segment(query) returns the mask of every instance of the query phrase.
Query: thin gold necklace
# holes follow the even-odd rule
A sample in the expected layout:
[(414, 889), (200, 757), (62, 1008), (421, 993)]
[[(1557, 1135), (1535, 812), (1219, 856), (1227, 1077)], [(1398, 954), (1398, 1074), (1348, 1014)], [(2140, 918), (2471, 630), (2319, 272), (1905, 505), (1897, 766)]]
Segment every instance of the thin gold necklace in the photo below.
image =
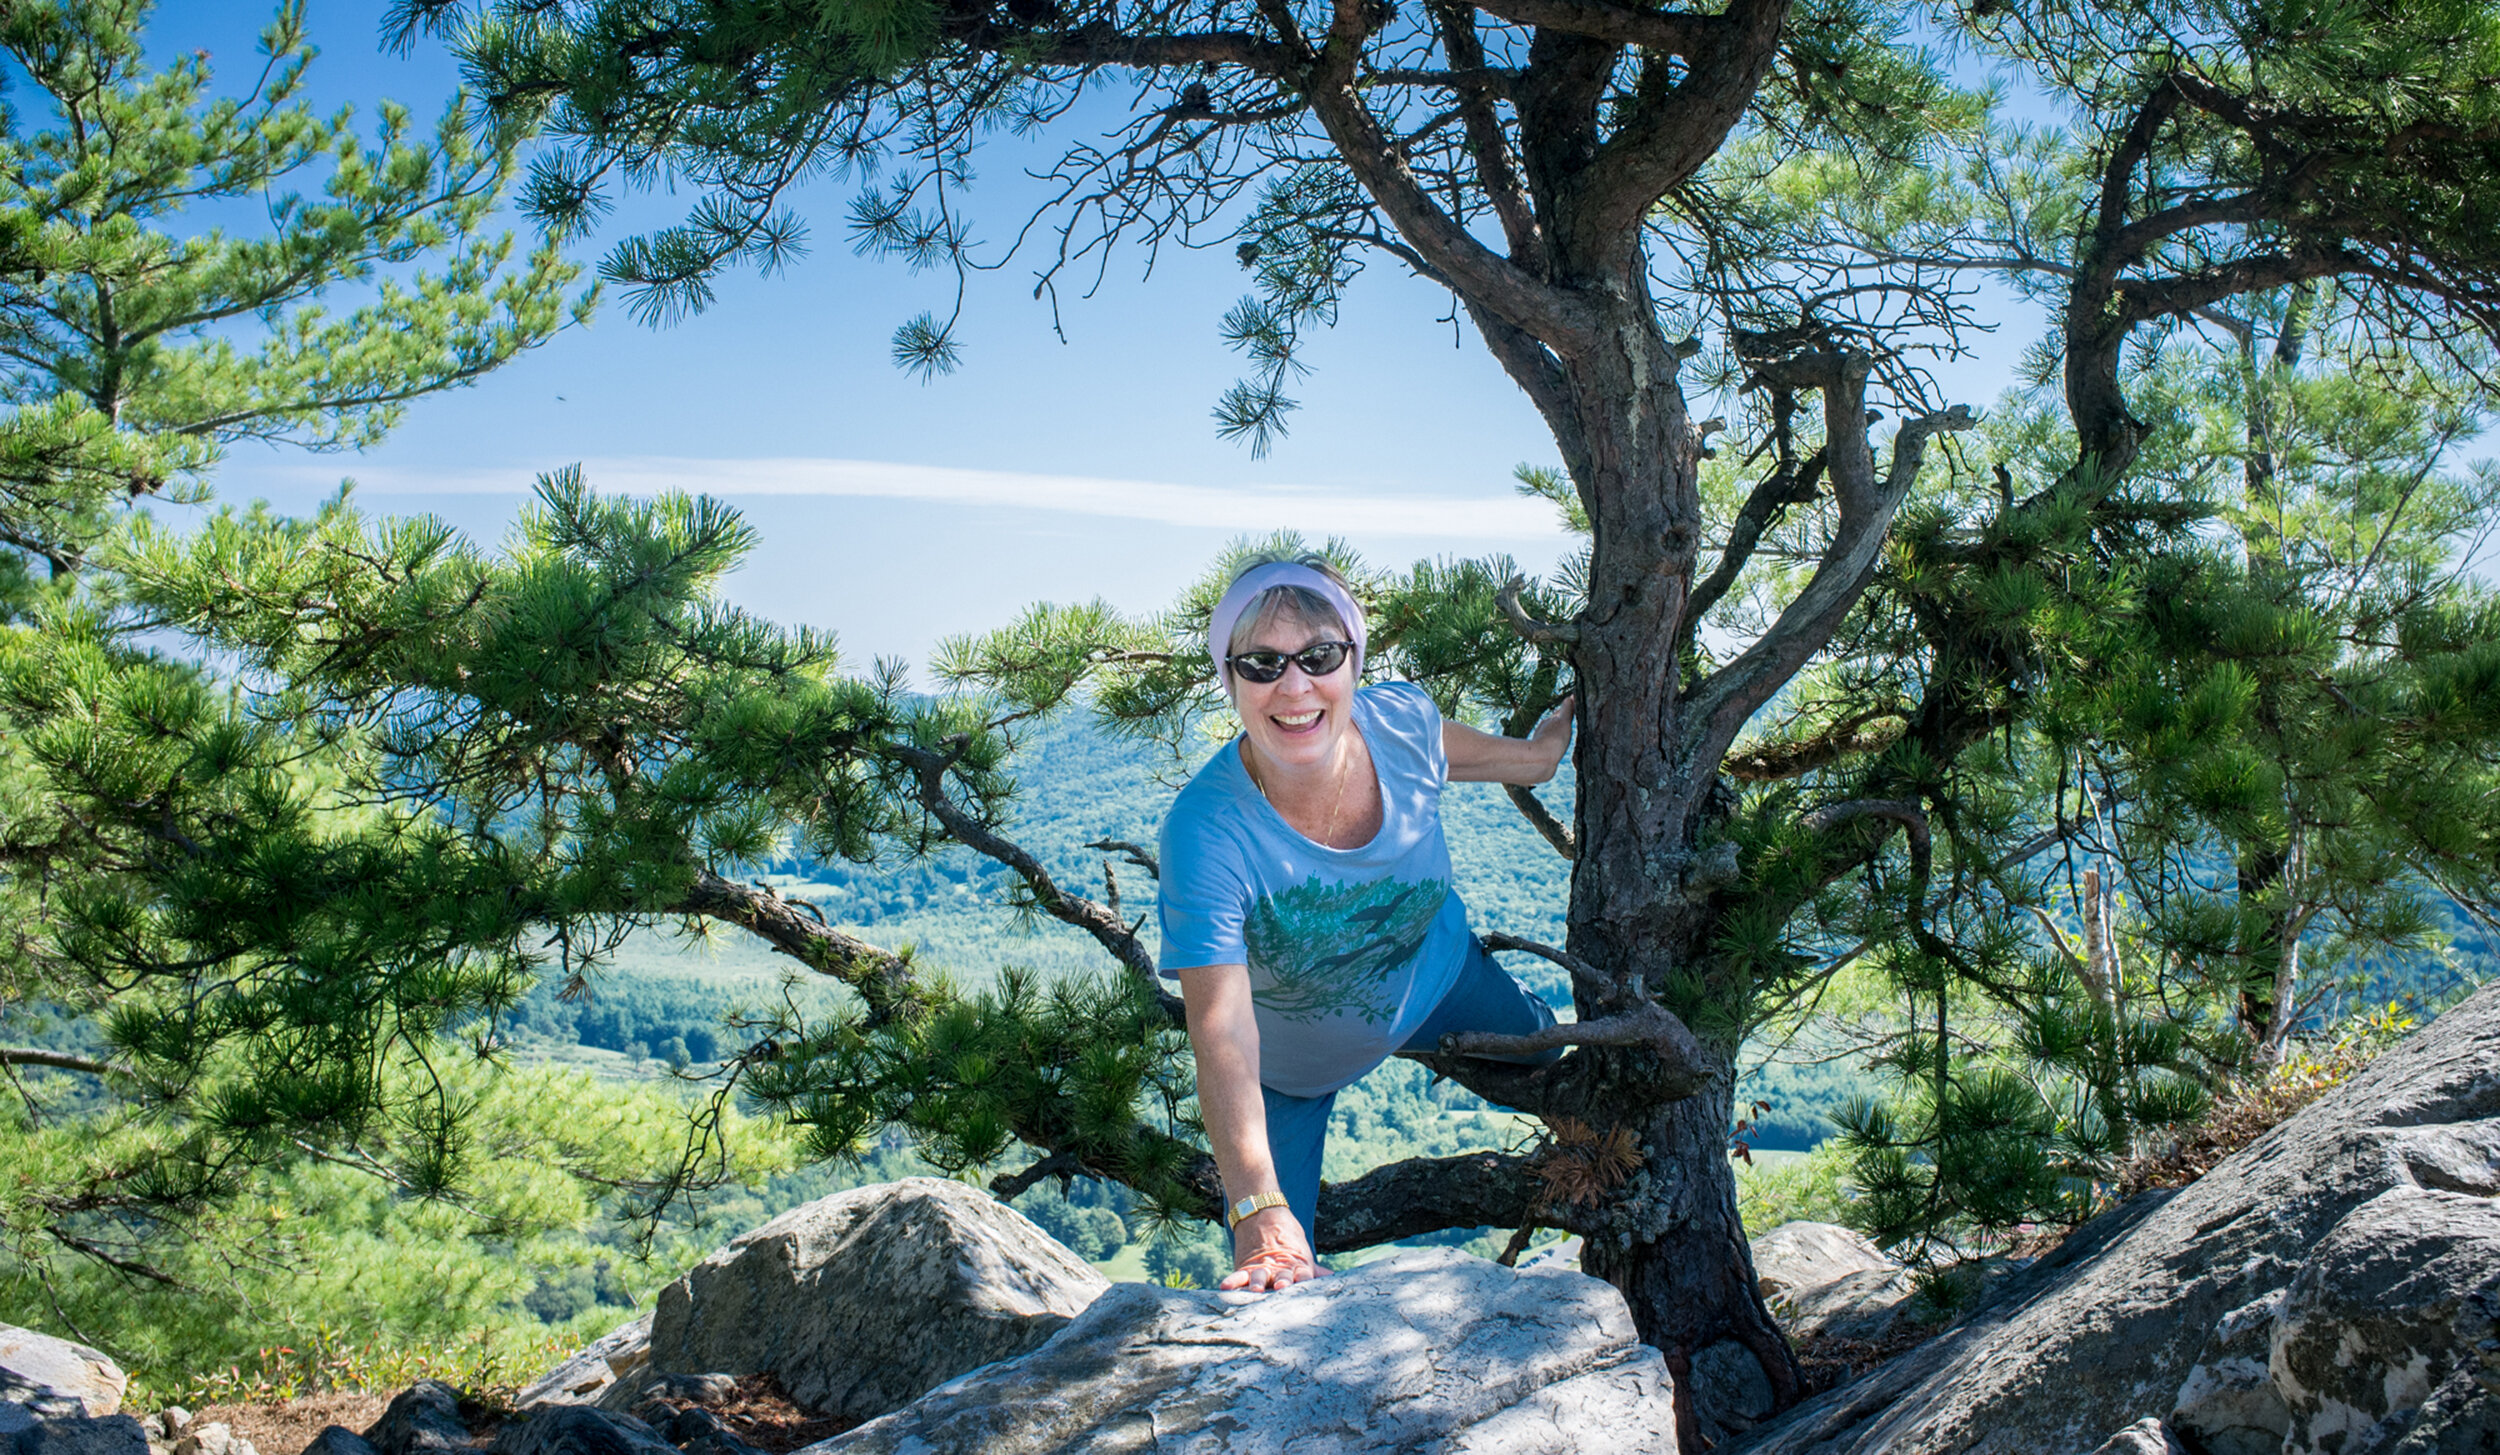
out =
[[(1329, 815), (1318, 842), (1329, 847), (1336, 847), (1332, 841), (1341, 815), (1347, 779), (1350, 775), (1351, 747), (1341, 749), (1340, 767)], [(1272, 808), (1276, 808), (1272, 795), (1266, 788), (1247, 751), (1243, 759), (1246, 774), (1250, 777), (1255, 787)], [(1245, 733), (1244, 741), (1245, 751), (1251, 746), (1250, 741)]]

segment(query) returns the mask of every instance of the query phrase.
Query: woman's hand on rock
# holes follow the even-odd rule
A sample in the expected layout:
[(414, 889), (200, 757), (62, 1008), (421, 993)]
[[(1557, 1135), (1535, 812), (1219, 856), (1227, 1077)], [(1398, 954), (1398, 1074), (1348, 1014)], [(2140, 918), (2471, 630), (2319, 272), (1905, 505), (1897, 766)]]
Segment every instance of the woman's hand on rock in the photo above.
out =
[(1219, 1282), (1218, 1289), (1256, 1292), (1277, 1290), (1324, 1275), (1328, 1271), (1315, 1263), (1299, 1222), (1287, 1207), (1264, 1208), (1234, 1228), (1236, 1269)]

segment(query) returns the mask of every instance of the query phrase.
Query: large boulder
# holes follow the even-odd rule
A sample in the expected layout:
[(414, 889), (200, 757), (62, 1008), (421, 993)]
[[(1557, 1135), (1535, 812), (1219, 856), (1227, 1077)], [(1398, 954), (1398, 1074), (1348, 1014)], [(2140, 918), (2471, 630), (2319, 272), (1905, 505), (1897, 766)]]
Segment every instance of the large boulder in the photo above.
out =
[[(1914, 1324), (1912, 1273), (1854, 1230), (1824, 1222), (1792, 1221), (1749, 1241), (1759, 1289), (1788, 1337), (1800, 1343), (1829, 1339), (1873, 1344), (1891, 1339)], [(1713, 1408), (1767, 1410), (1771, 1391), (1756, 1362), (1729, 1343), (1697, 1355), (1693, 1377), (1707, 1386)], [(1523, 1256), (1516, 1265), (1523, 1271), (1535, 1268), (1579, 1269), (1582, 1240), (1575, 1235)]]
[(2269, 1371), (2289, 1416), (2286, 1450), (2359, 1453), (2388, 1448), (2401, 1438), (2441, 1380), (2489, 1361), (2493, 1375), (2500, 1370), (2500, 1205), (2489, 1198), (2411, 1186), (2392, 1188), (2340, 1221), (2289, 1286), (2272, 1327)]
[(1868, 1272), (1898, 1273), (1902, 1265), (1885, 1255), (1862, 1234), (1840, 1225), (1814, 1221), (1789, 1221), (1749, 1241), (1760, 1294), (1767, 1300), (1781, 1299)]
[[(1761, 1455), (2075, 1455), (2147, 1420), (2229, 1436), (2206, 1448), (2357, 1455), (2473, 1439), (2481, 1384), (2453, 1382), (2495, 1267), (2479, 1221), (2500, 1189), (2500, 984), (2481, 991), (2182, 1191), (2139, 1198), (2081, 1230), (2054, 1254), (1997, 1286), (1981, 1309), (1933, 1342), (1752, 1432), (1731, 1448)], [(2319, 1349), (2301, 1328), (2349, 1330), (2351, 1363), (2323, 1385), (2311, 1384)], [(2383, 1243), (2438, 1261), (2446, 1294), (2366, 1251)], [(2336, 1291), (2347, 1285), (2413, 1301), (2403, 1311), (2382, 1307), (2370, 1323)], [(2379, 1395), (2355, 1402), (2351, 1393), (2374, 1380)]]
[(1408, 1251), (1278, 1293), (1251, 1296), (1120, 1284), (1038, 1350), (963, 1376), (896, 1412), (809, 1448), (803, 1455), (921, 1455), (939, 1451), (986, 1455), (1097, 1455), (1153, 1449), (1255, 1455), (1368, 1455), (1428, 1450), (1436, 1455), (1674, 1455), (1673, 1383), (1657, 1351), (1639, 1343), (1626, 1304), (1608, 1284), (1561, 1269), (1514, 1272), (1447, 1248)]
[(118, 1413), (127, 1376), (109, 1356), (87, 1346), (12, 1325), (0, 1324), (0, 1399), (22, 1405), (39, 1417), (81, 1415), (100, 1418)]
[(140, 1421), (127, 1414), (93, 1417), (80, 1413), (45, 1414), (15, 1400), (0, 1400), (0, 1455), (148, 1455), (147, 1439)]
[(1773, 1299), (1770, 1304), (1791, 1340), (1802, 1342), (1823, 1339), (1875, 1342), (1886, 1340), (1914, 1322), (1912, 1299), (1915, 1291), (1911, 1270), (1899, 1266), (1860, 1270), (1826, 1283), (1800, 1288)]
[(790, 1211), (735, 1239), (660, 1293), (651, 1321), (649, 1366), (652, 1373), (774, 1374), (794, 1403), (825, 1414), (862, 1420), (886, 1414), (963, 1372), (1026, 1352), (1048, 1339), (1111, 1287), (1098, 1272), (1017, 1212), (976, 1189), (943, 1179), (915, 1178), (839, 1193)]
[(652, 1319), (647, 1313), (627, 1321), (519, 1391), (513, 1400), (516, 1409), (527, 1410), (550, 1404), (588, 1403), (598, 1400), (620, 1381), (647, 1368)]
[(525, 1412), (501, 1428), (490, 1448), (491, 1455), (680, 1455), (676, 1448), (660, 1437), (647, 1423), (630, 1415), (574, 1404), (556, 1404)]
[(448, 1455), (469, 1449), (471, 1433), (461, 1411), (458, 1391), (443, 1381), (424, 1379), (393, 1397), (373, 1426), (364, 1431), (361, 1437), (381, 1455)]

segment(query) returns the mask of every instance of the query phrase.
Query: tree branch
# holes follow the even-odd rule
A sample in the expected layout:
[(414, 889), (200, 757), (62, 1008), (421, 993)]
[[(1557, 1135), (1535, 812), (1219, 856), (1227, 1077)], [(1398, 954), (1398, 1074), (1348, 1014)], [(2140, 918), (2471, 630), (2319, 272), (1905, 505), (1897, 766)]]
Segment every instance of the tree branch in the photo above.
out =
[(1169, 66), (1234, 65), (1271, 78), (1290, 79), (1304, 67), (1303, 59), (1287, 46), (1249, 32), (1233, 31), (1127, 36), (1107, 25), (1088, 25), (1073, 31), (1044, 36), (997, 26), (997, 43), (985, 44), (981, 37), (969, 40), (977, 48), (998, 54), (1012, 40), (1020, 56), (1038, 65), (1088, 68), (1107, 65), (1146, 69)]
[(1870, 817), (1883, 819), (1899, 825), (1908, 832), (1914, 872), (1924, 875), (1932, 854), (1928, 816), (1915, 802), (1908, 800), (1851, 800), (1821, 808), (1807, 815), (1801, 822), (1811, 831), (1823, 834), (1850, 822)]
[(1763, 534), (1788, 505), (1810, 503), (1818, 492), (1818, 483), (1825, 469), (1825, 453), (1819, 449), (1793, 478), (1779, 471), (1762, 481), (1750, 495), (1731, 525), (1727, 544), (1711, 574), (1696, 586), (1684, 609), (1689, 632), (1724, 595), (1740, 575)]
[(1567, 860), (1576, 860), (1578, 853), (1576, 837), (1570, 827), (1562, 823), (1542, 802), (1529, 786), (1507, 783), (1504, 787), (1507, 798), (1559, 855)]
[(1419, 255), (1475, 308), (1484, 310), (1558, 348), (1593, 336), (1597, 322), (1588, 306), (1565, 289), (1555, 287), (1480, 242), (1433, 200), (1362, 98), (1359, 81), (1361, 52), (1370, 32), (1364, 0), (1335, 0), (1332, 28), (1309, 83), (1314, 110), (1345, 165)]
[(1134, 866), (1144, 869), (1151, 877), (1159, 881), (1160, 877), (1159, 859), (1154, 852), (1130, 841), (1108, 838), (1087, 843), (1084, 847), (1106, 853), (1118, 853)]
[(1690, 699), (1692, 719), (1701, 728), (1692, 740), (1692, 762), (1715, 768), (1746, 722), (1824, 646), (1873, 578), (1895, 512), (1916, 480), (1928, 440), (1938, 433), (1973, 428), (1977, 417), (1963, 404), (1903, 421), (1895, 435), (1890, 472), (1878, 478), (1868, 443), (1864, 391), (1872, 360), (1856, 350), (1823, 349), (1758, 370), (1758, 377), (1771, 378), (1774, 366), (1783, 373), (1780, 382), (1821, 389), (1826, 415), (1825, 453), (1840, 522), (1812, 577), (1766, 632), (1734, 660), (1696, 686)]
[[(1477, 159), (1479, 180), (1503, 230), (1510, 257), (1515, 260), (1538, 257), (1542, 250), (1542, 234), (1533, 201), (1518, 175), (1507, 136), (1488, 88), (1472, 88), (1458, 92), (1470, 148)], [(1449, 0), (1433, 5), (1432, 14), (1443, 37), (1443, 47), (1455, 68), (1483, 70), (1487, 61), (1475, 22), (1475, 8), (1463, 0)]]
[[(1853, 753), (1880, 751), (1898, 740), (1906, 730), (1905, 714), (1893, 707), (1854, 714), (1821, 733), (1801, 740), (1768, 744), (1728, 758), (1722, 768), (1731, 777), (1744, 782), (1784, 781), (1818, 769)], [(1886, 719), (1891, 721), (1890, 728), (1866, 731), (1868, 724)]]
[(1444, 1055), (1484, 1057), (1529, 1055), (1564, 1047), (1642, 1047), (1654, 1053), (1662, 1063), (1663, 1084), (1700, 1089), (1714, 1074), (1699, 1042), (1678, 1017), (1653, 1003), (1644, 1003), (1622, 1013), (1591, 1021), (1560, 1023), (1526, 1035), (1469, 1032), (1443, 1036), (1440, 1049)]
[(919, 999), (911, 968), (904, 958), (830, 927), (801, 904), (768, 890), (742, 884), (706, 869), (699, 872), (692, 888), (666, 912), (730, 922), (760, 937), (773, 949), (858, 991), (873, 1020), (885, 1021)]
[(1635, 45), (1664, 54), (1689, 56), (1705, 42), (1716, 17), (1688, 12), (1661, 12), (1614, 4), (1602, 0), (1480, 0), (1475, 7), (1510, 23), (1574, 34), (1624, 45)]
[(992, 1179), (988, 1189), (1002, 1202), (1010, 1202), (1041, 1181), (1054, 1176), (1064, 1178), (1088, 1174), (1078, 1157), (1066, 1152), (1054, 1152), (1040, 1158), (1020, 1172), (1001, 1175)]
[(100, 1076), (114, 1075), (123, 1069), (105, 1062), (71, 1054), (31, 1048), (0, 1047), (0, 1066), (29, 1066), (79, 1072)]
[(1490, 932), (1479, 936), (1481, 943), (1490, 952), (1516, 951), (1533, 954), (1558, 965), (1609, 994), (1620, 991), (1620, 983), (1616, 977), (1566, 950), (1522, 937), (1500, 932)]
[(2202, 313), (2220, 300), (2348, 272), (2374, 272), (2367, 259), (2343, 249), (2314, 245), (2290, 251), (2260, 254), (2154, 281), (2126, 280), (2115, 287), (2116, 316), (2128, 326), (2159, 317)]
[(1317, 1205), (1318, 1253), (1342, 1253), (1452, 1228), (1515, 1227), (1532, 1220), (1561, 1225), (1558, 1216), (1535, 1206), (1542, 1187), (1528, 1155), (1482, 1152), (1447, 1158), (1412, 1158), (1373, 1169), (1352, 1181), (1322, 1185)]
[(1576, 643), (1580, 637), (1579, 627), (1570, 623), (1550, 623), (1531, 618), (1522, 607), (1520, 597), (1525, 585), (1525, 577), (1515, 575), (1506, 582), (1497, 595), (1497, 604), (1517, 635), (1528, 642), (1540, 644), (1563, 644)]
[(1175, 1025), (1183, 1023), (1183, 1001), (1162, 986), (1152, 957), (1137, 940), (1136, 929), (1104, 905), (1063, 891), (1039, 860), (1027, 850), (993, 831), (956, 803), (945, 791), (945, 776), (955, 757), (919, 747), (899, 746), (891, 750), (916, 773), (919, 802), (956, 841), (1015, 871), (1026, 885), (1038, 909), (1088, 933), (1119, 962), (1141, 978)]
[[(1630, 240), (1661, 199), (1715, 157), (1752, 104), (1779, 51), (1790, 7), (1787, 0), (1732, 0), (1720, 15), (1685, 17), (1692, 37), (1673, 46), (1644, 42), (1643, 72), (1627, 115), (1572, 182), (1572, 240), (1590, 246), (1590, 257), (1603, 256), (1609, 240)], [(1588, 4), (1591, 9), (1612, 9), (1589, 0), (1530, 0), (1534, 4)], [(1669, 51), (1687, 60), (1667, 82)]]

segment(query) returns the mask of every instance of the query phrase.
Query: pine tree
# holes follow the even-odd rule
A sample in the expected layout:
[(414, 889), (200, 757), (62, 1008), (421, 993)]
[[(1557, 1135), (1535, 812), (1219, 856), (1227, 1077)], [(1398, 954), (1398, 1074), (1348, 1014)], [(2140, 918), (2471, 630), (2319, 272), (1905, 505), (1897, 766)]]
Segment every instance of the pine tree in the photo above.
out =
[[(1951, 999), (2022, 948), (2025, 927), (2003, 895), (1970, 892), (2031, 835), (2003, 741), (2040, 692), (2039, 657), (2133, 592), (2127, 562), (2190, 531), (2205, 509), (2133, 476), (2150, 428), (2132, 406), (2129, 362), (2180, 320), (2245, 295), (2335, 277), (2403, 344), (2490, 329), (2495, 263), (2489, 74), (2500, 27), (2477, 5), (2354, 6), (2295, 21), (2264, 5), (1975, 5), (1955, 32), (2078, 106), (2054, 349), (2072, 451), (2040, 477), (1947, 469), (1920, 494), (1937, 440), (1970, 427), (1905, 361), (1965, 320), (1949, 279), (1963, 255), (1748, 226), (1803, 171), (1846, 175), (1868, 195), (1917, 191), (1922, 161), (1947, 142), (1997, 145), (1893, 8), (1755, 0), (1689, 10), (1531, 0), (1414, 4), (708, 6), (665, 0), (405, 0), (404, 32), (452, 26), (481, 93), (555, 136), (530, 197), (560, 227), (594, 222), (614, 179), (675, 178), (700, 196), (685, 224), (616, 245), (606, 267), (654, 317), (703, 304), (718, 267), (788, 259), (803, 230), (781, 199), (798, 178), (902, 158), (852, 209), (858, 240), (918, 264), (969, 266), (959, 195), (991, 128), (1049, 129), (1085, 87), (1125, 83), (1138, 104), (1118, 145), (1071, 144), (1044, 286), (1114, 243), (1226, 237), (1258, 290), (1225, 323), (1253, 371), (1217, 404), (1219, 427), (1259, 445), (1285, 423), (1300, 337), (1327, 322), (1364, 261), (1388, 259), (1444, 286), (1549, 424), (1592, 550), (1572, 580), (1505, 598), (1497, 581), (1411, 603), (1418, 618), (1506, 625), (1441, 663), (1442, 692), (1506, 712), (1541, 682), (1580, 693), (1577, 821), (1548, 835), (1575, 862), (1569, 936), (1579, 1051), (1535, 1078), (1438, 1056), (1438, 1069), (1595, 1147), (1621, 1139), (1636, 1170), (1556, 1214), (1527, 1161), (1387, 1167), (1338, 1190), (1322, 1225), (1363, 1240), (1428, 1219), (1513, 1225), (1548, 1217), (1589, 1233), (1587, 1267), (1623, 1289), (1642, 1331), (1679, 1369), (1704, 1356), (1756, 1362), (1779, 1406), (1800, 1396), (1797, 1368), (1751, 1287), (1725, 1155), (1731, 1058), (1745, 1029), (1871, 935), (1899, 943), (1903, 981), (1947, 1036)], [(1047, 612), (960, 664), (1003, 703), (1034, 711), (1085, 689), (1113, 721), (1182, 718), (1208, 704), (1184, 643), (1194, 602), (1160, 623)], [(1037, 909), (1091, 928), (1125, 961), (1122, 917), (1048, 878), (991, 821), (1000, 763), (970, 723), (896, 746), (887, 778), (921, 824), (1026, 872)], [(951, 320), (923, 316), (897, 331), (898, 361), (943, 370), (956, 356)], [(1739, 1429), (1757, 1411), (1701, 1405), (1681, 1387), (1688, 1441)], [(1398, 1185), (1414, 1218), (1365, 1220)], [(1726, 390), (1725, 441), (1696, 400)], [(1059, 1157), (1055, 1127), (1025, 1138)]]
[[(454, 101), (429, 135), (388, 102), (366, 142), (348, 112), (319, 116), (300, 100), (308, 47), (299, 5), (285, 5), (262, 35), (262, 67), (240, 99), (218, 96), (201, 55), (150, 70), (141, 53), (142, 2), (16, 4), (0, 14), (0, 44), (19, 94), (0, 131), (0, 745), (0, 893), (10, 921), (0, 967), (0, 1035), (14, 1041), (49, 1023), (92, 1017), (106, 1044), (77, 1050), (0, 1044), (0, 1065), (23, 1104), (5, 1132), (21, 1177), (1, 1208), (14, 1269), (40, 1275), (63, 1250), (134, 1277), (164, 1275), (147, 1249), (153, 1229), (208, 1212), (252, 1168), (306, 1149), (290, 1132), (354, 1104), (403, 1100), (409, 1067), (353, 1054), (370, 1033), (324, 1017), (382, 967), (424, 969), (385, 997), (386, 1011), (425, 1025), (509, 982), (496, 967), (424, 962), (426, 937), (446, 938), (404, 899), (423, 847), (336, 803), (330, 748), (264, 719), (199, 664), (166, 656), (113, 570), (144, 501), (205, 499), (224, 450), (249, 440), (337, 451), (376, 441), (416, 398), (477, 380), (586, 314), (591, 298), (566, 296), (578, 270), (546, 246), (521, 258), (488, 216), (516, 177), (515, 134), (478, 127), (465, 102)], [(153, 952), (170, 913), (207, 941), (251, 943), (319, 895), (373, 904), (399, 898), (413, 929), (391, 952), (312, 933), (291, 946), (296, 983), (234, 998), (206, 1022), (194, 1019)], [(261, 896), (169, 907), (135, 887), (154, 878), (196, 884), (199, 858), (225, 848), (308, 876), (263, 880)], [(270, 1082), (215, 1049), (247, 1031), (335, 1058), (315, 1076)], [(265, 231), (190, 225), (190, 210), (243, 199), (266, 209)], [(363, 1127), (342, 1125), (323, 1150), (353, 1159)]]

